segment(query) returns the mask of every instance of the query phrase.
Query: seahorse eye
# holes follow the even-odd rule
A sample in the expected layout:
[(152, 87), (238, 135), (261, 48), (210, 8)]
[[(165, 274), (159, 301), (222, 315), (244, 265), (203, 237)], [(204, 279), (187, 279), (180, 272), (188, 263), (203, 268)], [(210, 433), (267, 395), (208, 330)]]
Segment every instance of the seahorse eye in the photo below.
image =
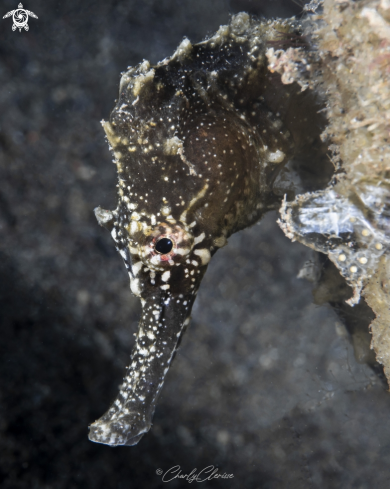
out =
[(155, 248), (156, 251), (161, 254), (167, 254), (171, 251), (173, 247), (173, 243), (171, 239), (167, 238), (162, 238), (156, 243)]
[(191, 252), (194, 244), (194, 238), (191, 231), (187, 230), (183, 225), (160, 222), (152, 229), (140, 239), (138, 246), (138, 253), (141, 259), (147, 267), (154, 271), (160, 272), (186, 260), (187, 255)]

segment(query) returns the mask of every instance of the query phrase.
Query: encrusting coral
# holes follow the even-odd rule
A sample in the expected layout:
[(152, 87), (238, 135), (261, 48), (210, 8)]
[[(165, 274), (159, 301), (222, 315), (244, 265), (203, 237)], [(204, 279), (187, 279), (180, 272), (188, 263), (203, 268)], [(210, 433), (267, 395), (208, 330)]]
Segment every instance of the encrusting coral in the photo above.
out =
[(327, 126), (322, 136), (329, 146), (337, 172), (332, 184), (325, 190), (301, 195), (291, 202), (285, 201), (281, 209), (280, 225), (288, 237), (327, 254), (355, 291), (349, 303), (355, 305), (362, 294), (377, 317), (371, 324), (372, 344), (378, 360), (384, 367), (388, 380), (390, 380), (390, 336), (389, 291), (390, 269), (388, 249), (390, 242), (390, 167), (390, 0), (372, 1), (326, 0), (311, 2), (305, 9), (314, 13), (303, 21), (303, 31), (312, 49), (292, 48), (285, 50), (268, 49), (269, 69), (281, 73), (283, 83), (298, 82), (302, 90), (309, 89), (319, 92), (326, 102)]

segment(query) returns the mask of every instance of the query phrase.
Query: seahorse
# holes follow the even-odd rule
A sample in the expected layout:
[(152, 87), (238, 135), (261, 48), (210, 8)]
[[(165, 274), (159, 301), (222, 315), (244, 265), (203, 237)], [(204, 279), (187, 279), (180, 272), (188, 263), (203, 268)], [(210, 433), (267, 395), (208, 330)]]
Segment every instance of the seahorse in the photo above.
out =
[(116, 162), (118, 174), (118, 207), (113, 211), (95, 209), (98, 222), (109, 229), (129, 274), (131, 291), (142, 300), (142, 314), (132, 356), (117, 398), (107, 412), (90, 426), (89, 439), (95, 442), (111, 445), (135, 445), (150, 428), (158, 396), (184, 332), (190, 323), (191, 309), (210, 260), (219, 248), (225, 246), (230, 235), (255, 223), (280, 199), (273, 193), (273, 182), (283, 166), (294, 153), (293, 138), (280, 119), (267, 108), (263, 95), (269, 84), (265, 58), (266, 40), (295, 29), (292, 21), (259, 21), (243, 13), (232, 17), (230, 25), (222, 26), (214, 36), (194, 46), (185, 38), (172, 56), (153, 66), (147, 61), (127, 70), (121, 77), (118, 101), (108, 121), (102, 123)]

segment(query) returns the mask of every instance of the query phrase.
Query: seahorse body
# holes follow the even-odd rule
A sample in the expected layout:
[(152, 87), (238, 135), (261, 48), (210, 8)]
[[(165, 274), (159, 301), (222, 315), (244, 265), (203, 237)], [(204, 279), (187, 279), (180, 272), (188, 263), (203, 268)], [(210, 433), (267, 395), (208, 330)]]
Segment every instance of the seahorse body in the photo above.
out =
[(272, 182), (282, 165), (287, 162), (293, 151), (291, 138), (278, 119), (265, 107), (262, 97), (265, 67), (264, 55), (266, 35), (275, 25), (271, 22), (257, 22), (245, 14), (237, 14), (229, 26), (222, 26), (214, 37), (194, 46), (185, 38), (172, 57), (153, 67), (146, 61), (124, 73), (121, 80), (119, 99), (109, 121), (102, 123), (114, 154), (119, 178), (119, 200), (117, 209), (112, 212), (96, 208), (98, 222), (109, 229), (128, 270), (132, 292), (141, 298), (143, 311), (131, 360), (118, 397), (104, 416), (91, 425), (89, 437), (92, 441), (112, 445), (134, 445), (149, 430), (158, 395), (183, 333), (189, 323), (192, 306), (210, 259), (219, 248), (225, 245), (230, 235), (258, 221), (273, 202)]

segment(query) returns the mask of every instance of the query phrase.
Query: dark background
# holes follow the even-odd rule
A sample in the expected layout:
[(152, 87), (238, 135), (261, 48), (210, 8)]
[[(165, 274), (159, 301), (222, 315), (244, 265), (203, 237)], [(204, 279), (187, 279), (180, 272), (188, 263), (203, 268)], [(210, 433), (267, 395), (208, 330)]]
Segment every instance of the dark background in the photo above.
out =
[[(202, 487), (245, 488), (390, 488), (390, 395), (369, 367), (356, 363), (345, 328), (330, 307), (313, 305), (311, 284), (296, 277), (305, 262), (315, 259), (311, 251), (285, 238), (272, 212), (259, 224), (232, 237), (228, 246), (217, 253), (210, 265), (193, 311), (193, 321), (170, 371), (157, 408), (152, 429), (137, 446), (112, 448), (87, 441), (88, 425), (103, 414), (116, 394), (130, 353), (141, 307), (130, 293), (127, 274), (108, 232), (98, 226), (92, 210), (98, 205), (108, 209), (116, 208), (116, 173), (99, 120), (108, 118), (117, 94), (120, 72), (146, 58), (154, 63), (171, 54), (185, 35), (195, 43), (228, 22), (230, 14), (245, 10), (258, 15), (287, 17), (301, 12), (301, 6), (290, 1), (210, 0), (176, 0), (49, 2), (31, 0), (23, 5), (40, 17), (29, 21), (30, 31), (11, 31), (12, 19), (0, 20), (0, 329), (0, 484), (3, 489), (187, 487), (186, 480), (163, 483), (156, 470), (180, 465), (185, 473), (213, 465), (235, 478), (205, 482)], [(1, 16), (16, 8), (18, 0), (1, 1)]]

